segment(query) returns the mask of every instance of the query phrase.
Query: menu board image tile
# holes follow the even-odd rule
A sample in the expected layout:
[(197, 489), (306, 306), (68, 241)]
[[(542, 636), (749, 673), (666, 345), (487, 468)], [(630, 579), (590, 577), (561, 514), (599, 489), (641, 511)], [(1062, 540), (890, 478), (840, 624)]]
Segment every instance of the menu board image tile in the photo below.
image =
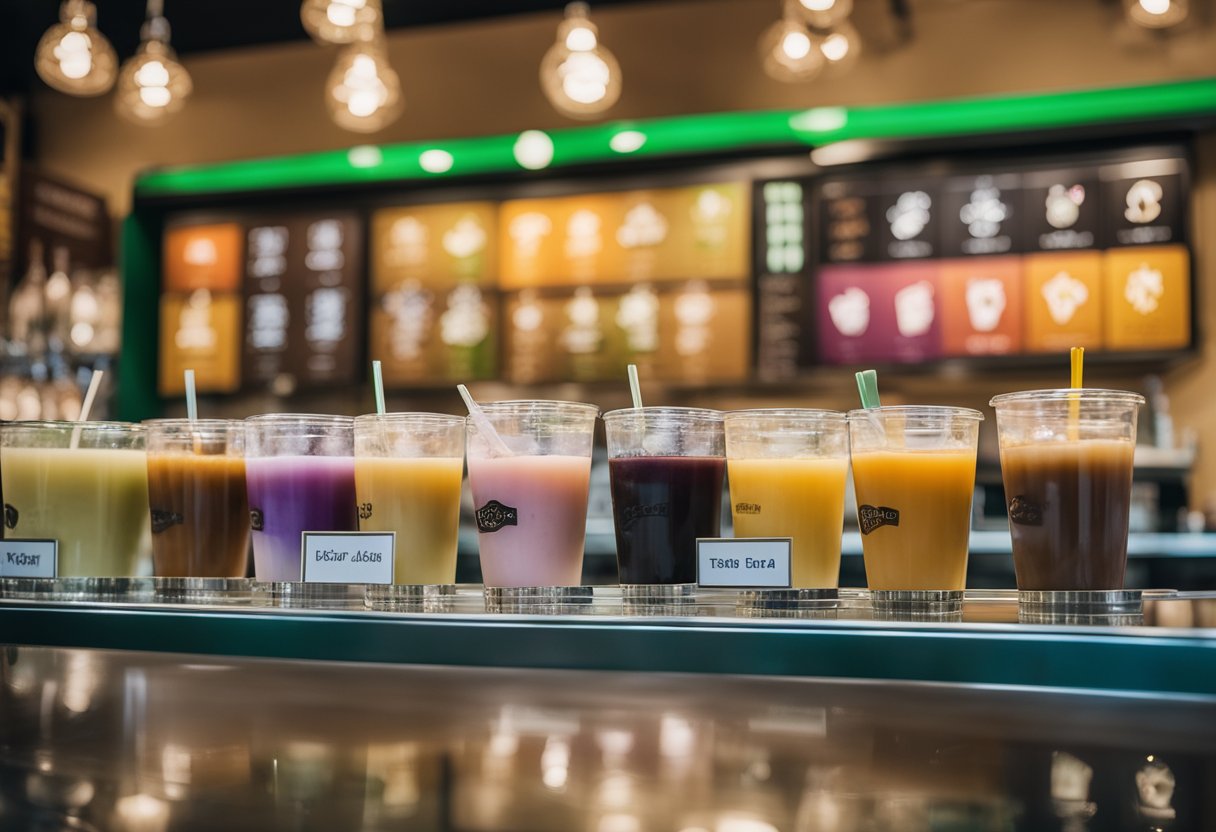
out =
[(942, 338), (942, 351), (949, 356), (1004, 354), (1020, 352), (1023, 341), (1023, 278), (1021, 257), (985, 257), (981, 258), (962, 258), (940, 262)]
[(1025, 348), (1027, 352), (1049, 352), (1066, 351), (1074, 346), (1097, 348), (1102, 347), (1102, 279), (1103, 255), (1099, 252), (1073, 252), (1056, 254), (1036, 253), (1023, 257), (1024, 282)]
[(1100, 246), (1100, 230), (1103, 218), (1098, 168), (1079, 166), (1075, 168), (1029, 172), (1023, 175), (1021, 208), (1027, 251), (1061, 251), (1090, 249)]
[(878, 215), (874, 219), (879, 237), (879, 247), (875, 259), (890, 260), (928, 259), (939, 255), (939, 233), (941, 225), (941, 198), (935, 183), (927, 181), (904, 181), (884, 184), (876, 200)]
[(291, 233), (286, 224), (267, 223), (250, 226), (246, 235), (246, 257), (244, 287), (245, 323), (242, 356), (242, 376), (247, 387), (273, 384), (286, 370), (286, 356), (289, 348), (288, 335), (292, 312), (288, 297), (288, 250)]
[[(543, 287), (591, 283), (621, 275), (623, 269), (619, 256), (623, 249), (614, 240), (615, 231), (624, 221), (624, 205), (617, 195), (588, 195), (543, 199), (515, 200), (502, 203), (499, 218), (499, 235), (502, 252), (500, 285), (504, 288)], [(650, 238), (642, 237), (638, 244), (648, 242)]]
[(163, 255), (163, 290), (171, 292), (189, 292), (199, 288), (214, 291), (239, 291), (243, 245), (243, 230), (240, 224), (233, 223), (171, 227), (165, 233)]
[[(675, 280), (693, 277), (708, 280), (743, 280), (749, 276), (751, 210), (749, 186), (740, 182), (727, 182), (661, 190), (656, 193), (655, 206), (657, 212), (664, 216), (667, 226), (666, 238), (658, 245), (654, 279)], [(625, 244), (633, 240), (636, 220), (631, 224), (631, 211), (636, 211), (636, 205), (629, 205), (616, 234), (618, 244), (632, 253), (638, 250)], [(633, 271), (628, 253), (625, 258), (625, 276), (630, 282), (646, 277)]]
[(361, 343), (363, 313), (362, 224), (354, 214), (319, 214), (295, 218), (290, 225), (293, 245), (289, 247), (289, 281), (297, 293), (289, 326), (289, 366), (301, 387), (318, 387), (333, 384), (353, 384), (362, 378)]
[[(504, 375), (513, 382), (522, 383), (549, 381), (597, 381), (616, 377), (627, 360), (625, 347), (626, 335), (621, 326), (620, 293), (598, 294), (589, 287), (580, 287), (572, 292), (543, 295), (534, 290), (512, 293), (504, 302)], [(658, 349), (658, 300), (656, 295), (652, 314), (654, 331), (653, 348)]]
[(184, 393), (184, 370), (195, 370), (196, 390), (206, 393), (231, 393), (240, 386), (240, 365), (239, 342), (241, 307), (239, 296), (231, 293), (218, 293), (205, 289), (197, 289), (192, 292), (164, 294), (160, 299), (160, 353), (158, 390), (162, 396), (176, 396)]
[(474, 282), (460, 283), (448, 289), (430, 288), (418, 281), (410, 280), (375, 300), (370, 315), (370, 356), (383, 362), (383, 374), (386, 385), (413, 386), (463, 380), (493, 378), (497, 370), (497, 340), (498, 298), (496, 293)]
[(881, 267), (878, 274), (879, 302), (893, 307), (895, 327), (890, 336), (890, 353), (887, 358), (898, 362), (911, 363), (938, 358), (941, 354), (941, 341), (943, 294), (940, 284), (939, 264), (935, 263), (905, 263)]
[(1011, 172), (987, 175), (952, 177), (945, 180), (941, 202), (941, 251), (945, 257), (1008, 254), (1018, 250), (1022, 240), (1020, 206), (1023, 201), (1020, 191), (1020, 176)]
[(371, 282), (373, 294), (387, 292), (412, 279), (433, 286), (450, 286), (457, 282), (492, 283), (497, 276), (498, 220), (496, 203), (482, 201), (395, 207), (376, 210), (371, 219)]
[(870, 361), (918, 362), (939, 357), (941, 350), (941, 291), (937, 265), (933, 263), (905, 263), (860, 267), (824, 267), (819, 274), (819, 327), (821, 356), (829, 363), (848, 364)]
[(871, 192), (869, 183), (858, 180), (836, 180), (823, 183), (819, 191), (818, 223), (819, 227), (819, 261), (825, 264), (841, 264), (866, 262), (878, 259), (881, 236), (877, 217), (881, 215), (879, 198)]
[(1106, 347), (1113, 350), (1174, 349), (1190, 346), (1191, 336), (1190, 254), (1183, 245), (1138, 247), (1109, 250), (1104, 254), (1104, 322)]
[(1185, 159), (1170, 157), (1107, 165), (1100, 168), (1103, 210), (1105, 214), (1105, 247), (1136, 245), (1156, 245), (1186, 241), (1184, 183)]
[(692, 384), (741, 381), (747, 378), (751, 362), (752, 297), (749, 289), (716, 287), (705, 280), (690, 280), (685, 283), (666, 287), (660, 294), (659, 318), (660, 350), (651, 358), (637, 356), (640, 372), (652, 361), (656, 377), (662, 380)]

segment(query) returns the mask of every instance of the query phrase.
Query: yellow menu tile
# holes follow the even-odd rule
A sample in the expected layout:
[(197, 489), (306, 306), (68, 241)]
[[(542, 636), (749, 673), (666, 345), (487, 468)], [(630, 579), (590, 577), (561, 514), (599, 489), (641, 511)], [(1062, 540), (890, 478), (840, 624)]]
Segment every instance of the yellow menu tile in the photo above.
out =
[(1170, 246), (1128, 248), (1109, 250), (1104, 253), (1104, 326), (1106, 347), (1113, 350), (1168, 349), (1187, 347), (1191, 339), (1190, 261), (1186, 247), (1174, 245)]
[(370, 244), (372, 292), (377, 294), (389, 291), (408, 280), (417, 280), (429, 286), (449, 286), (457, 282), (493, 283), (497, 272), (497, 205), (482, 201), (394, 207), (378, 210), (372, 215)]
[(384, 380), (390, 386), (413, 386), (442, 383), (456, 380), (493, 378), (497, 368), (498, 302), (496, 294), (471, 283), (460, 284), (448, 290), (433, 291), (412, 283), (378, 299), (372, 306), (370, 317), (369, 351), (372, 358), (381, 360)]
[(228, 393), (237, 391), (240, 384), (241, 300), (237, 294), (213, 293), (203, 288), (187, 294), (164, 294), (160, 301), (160, 340), (159, 391), (164, 397), (184, 394), (184, 369), (195, 370), (196, 386), (199, 392)]
[(208, 225), (197, 225), (171, 228), (165, 232), (163, 259), (163, 289), (169, 292), (189, 292), (199, 289), (218, 291), (238, 291), (241, 281), (243, 250), (243, 229), (236, 222)]
[(1076, 252), (1072, 253), (1037, 253), (1026, 255), (1023, 262), (1025, 278), (1024, 307), (1026, 326), (1025, 350), (1029, 352), (1057, 352), (1075, 346), (1098, 348), (1102, 343), (1102, 255), (1097, 252)]

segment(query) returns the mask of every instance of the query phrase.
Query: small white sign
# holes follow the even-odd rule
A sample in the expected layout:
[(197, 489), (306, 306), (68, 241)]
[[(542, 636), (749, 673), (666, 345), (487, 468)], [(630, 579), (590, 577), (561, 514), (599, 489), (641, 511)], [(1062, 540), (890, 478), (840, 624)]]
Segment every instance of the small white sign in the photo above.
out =
[(698, 586), (710, 588), (791, 588), (791, 538), (746, 538), (730, 539), (697, 539)]
[(394, 575), (395, 532), (302, 532), (301, 582), (312, 583), (392, 584)]
[(55, 578), (57, 574), (57, 539), (15, 539), (7, 538), (0, 541), (0, 577), (11, 578)]

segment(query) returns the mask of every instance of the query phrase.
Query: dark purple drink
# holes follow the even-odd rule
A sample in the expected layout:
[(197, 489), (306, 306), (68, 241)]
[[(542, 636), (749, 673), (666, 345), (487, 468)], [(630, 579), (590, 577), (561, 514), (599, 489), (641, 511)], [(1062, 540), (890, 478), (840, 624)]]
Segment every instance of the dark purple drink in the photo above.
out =
[(610, 459), (609, 467), (618, 556), (619, 577), (621, 584), (668, 584), (693, 583), (697, 581), (696, 538), (719, 537), (725, 461), (720, 457), (672, 456), (665, 457), (636, 456)]

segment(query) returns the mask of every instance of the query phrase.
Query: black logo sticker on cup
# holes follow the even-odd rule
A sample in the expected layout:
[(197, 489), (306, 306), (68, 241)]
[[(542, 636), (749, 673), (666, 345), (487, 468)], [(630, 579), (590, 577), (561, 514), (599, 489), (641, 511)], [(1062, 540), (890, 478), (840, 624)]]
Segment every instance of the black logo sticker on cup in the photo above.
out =
[(1008, 513), (1011, 520), (1019, 525), (1034, 526), (1041, 526), (1043, 521), (1042, 514), (1042, 508), (1034, 501), (1022, 495), (1017, 495), (1010, 500), (1008, 507)]
[(761, 507), (759, 503), (740, 502), (735, 504), (735, 511), (737, 514), (750, 515), (759, 515), (761, 512)]
[(358, 503), (358, 516), (360, 520), (370, 519), (373, 512), (373, 504), (369, 502)]
[(505, 526), (518, 526), (518, 513), (516, 508), (505, 505), (496, 500), (491, 500), (475, 512), (476, 523), (479, 531), (485, 533), (491, 533), (499, 530)]
[(181, 514), (161, 509), (151, 509), (151, 526), (153, 534), (162, 533), (172, 526), (184, 523), (184, 519)]
[(622, 514), (622, 527), (627, 530), (638, 520), (649, 517), (667, 517), (669, 512), (669, 503), (656, 503), (624, 507)]
[(258, 508), (251, 508), (250, 513), (251, 528), (255, 531), (263, 531), (264, 527), (264, 518), (262, 510)]
[(19, 517), (18, 511), (12, 504), (4, 503), (4, 524), (7, 529), (15, 529), (17, 525)]
[(891, 526), (898, 527), (900, 514), (899, 510), (888, 507), (877, 507), (869, 505), (860, 505), (858, 511), (860, 529), (863, 535), (867, 535), (879, 528), (885, 526)]

